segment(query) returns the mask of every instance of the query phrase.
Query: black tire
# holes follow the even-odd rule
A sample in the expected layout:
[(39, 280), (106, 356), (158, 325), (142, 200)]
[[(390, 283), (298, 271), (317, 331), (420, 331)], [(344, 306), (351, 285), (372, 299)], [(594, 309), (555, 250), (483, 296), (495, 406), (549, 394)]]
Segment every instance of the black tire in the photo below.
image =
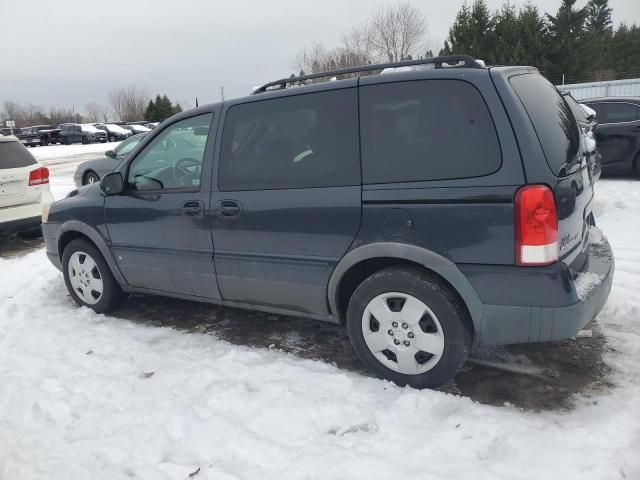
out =
[(81, 141), (82, 144), (88, 144), (89, 142), (88, 138), (86, 136), (82, 136)]
[[(364, 364), (380, 377), (392, 381), (401, 386), (409, 385), (415, 388), (436, 388), (450, 381), (463, 365), (467, 358), (472, 343), (472, 333), (465, 309), (457, 297), (444, 282), (434, 275), (417, 268), (405, 267), (390, 267), (375, 273), (362, 282), (354, 292), (349, 302), (347, 313), (347, 330), (355, 352)], [(422, 373), (412, 374), (404, 374), (387, 367), (368, 347), (363, 334), (363, 318), (367, 305), (377, 296), (391, 292), (395, 292), (412, 296), (424, 303), (434, 314), (440, 327), (435, 327), (430, 315), (425, 314), (425, 323), (421, 320), (414, 328), (420, 328), (427, 332), (434, 332), (424, 328), (441, 328), (444, 339), (444, 348), (440, 357), (430, 369)], [(421, 351), (415, 354), (415, 362), (426, 364), (430, 357)], [(392, 363), (394, 353), (387, 350), (382, 352), (388, 361)], [(413, 337), (403, 337), (408, 340)]]
[(112, 135), (111, 134), (108, 138), (108, 141), (111, 142), (115, 141), (115, 137)]
[[(70, 294), (74, 301), (80, 306), (86, 306), (92, 309), (98, 313), (105, 313), (113, 310), (120, 306), (128, 296), (121, 288), (115, 279), (108, 265), (101, 254), (93, 244), (84, 239), (74, 239), (65, 248), (62, 259), (62, 269), (65, 283)], [(100, 278), (102, 279), (103, 291), (97, 303), (91, 304), (84, 301), (74, 289), (70, 279), (69, 266), (69, 262), (72, 256), (76, 252), (82, 253), (89, 256), (96, 264)]]
[(71, 145), (72, 142), (71, 141), (69, 137), (64, 137), (63, 139), (63, 143), (66, 145)]
[(49, 142), (47, 139), (42, 138), (40, 141), (40, 146), (48, 146)]
[(87, 185), (87, 184), (99, 182), (100, 178), (99, 178), (98, 174), (90, 170), (84, 174), (82, 182), (82, 185)]

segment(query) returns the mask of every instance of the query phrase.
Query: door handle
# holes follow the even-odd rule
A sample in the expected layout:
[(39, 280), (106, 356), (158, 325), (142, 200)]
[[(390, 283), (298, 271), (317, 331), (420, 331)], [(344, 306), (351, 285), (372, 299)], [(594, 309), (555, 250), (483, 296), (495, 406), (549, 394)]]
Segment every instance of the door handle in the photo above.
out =
[(220, 202), (220, 207), (218, 210), (218, 215), (223, 218), (231, 218), (239, 216), (241, 212), (241, 207), (238, 201), (232, 200), (224, 200)]
[(204, 206), (202, 201), (188, 201), (183, 204), (182, 211), (183, 209), (183, 214), (191, 216), (201, 216), (204, 210)]

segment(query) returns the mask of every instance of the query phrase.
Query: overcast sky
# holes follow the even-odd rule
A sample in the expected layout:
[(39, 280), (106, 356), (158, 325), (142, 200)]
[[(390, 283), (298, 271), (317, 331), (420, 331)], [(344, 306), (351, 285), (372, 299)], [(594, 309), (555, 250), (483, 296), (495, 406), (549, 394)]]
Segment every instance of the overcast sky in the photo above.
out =
[[(81, 111), (90, 100), (106, 104), (109, 88), (134, 84), (144, 87), (150, 94), (165, 93), (172, 99), (192, 101), (197, 96), (201, 103), (219, 101), (221, 85), (227, 97), (246, 95), (256, 84), (290, 75), (292, 71), (292, 59), (301, 47), (319, 40), (329, 47), (338, 44), (342, 33), (383, 6), (396, 4), (398, 0), (276, 0), (264, 1), (232, 0), (108, 0), (103, 2), (70, 0), (0, 0), (1, 35), (4, 46), (0, 63), (0, 102), (8, 100), (52, 106), (72, 106)], [(414, 4), (423, 10), (428, 20), (431, 40), (440, 47), (463, 0), (414, 0)], [(640, 23), (640, 0), (610, 0), (614, 22)], [(542, 11), (555, 12), (561, 0), (537, 0), (537, 4)], [(503, 0), (487, 0), (491, 9), (497, 9)], [(517, 6), (525, 1), (515, 0)]]

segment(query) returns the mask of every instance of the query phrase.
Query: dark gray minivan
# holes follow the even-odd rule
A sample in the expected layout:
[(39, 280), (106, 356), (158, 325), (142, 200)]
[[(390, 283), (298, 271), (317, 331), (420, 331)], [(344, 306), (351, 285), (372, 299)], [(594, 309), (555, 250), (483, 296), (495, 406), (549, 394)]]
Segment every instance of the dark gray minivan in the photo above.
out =
[[(256, 89), (252, 95), (183, 112), (166, 121), (143, 140), (115, 172), (53, 204), (42, 220), (48, 258), (61, 270), (73, 300), (103, 313), (118, 306), (130, 292), (152, 293), (346, 324), (356, 354), (382, 378), (420, 388), (442, 385), (457, 373), (472, 346), (535, 342), (571, 337), (598, 314), (609, 295), (614, 267), (611, 248), (596, 226), (593, 211), (593, 182), (575, 118), (564, 97), (532, 67), (487, 67), (466, 55), (363, 67), (279, 80)], [(339, 78), (331, 82), (304, 84), (323, 76)]]

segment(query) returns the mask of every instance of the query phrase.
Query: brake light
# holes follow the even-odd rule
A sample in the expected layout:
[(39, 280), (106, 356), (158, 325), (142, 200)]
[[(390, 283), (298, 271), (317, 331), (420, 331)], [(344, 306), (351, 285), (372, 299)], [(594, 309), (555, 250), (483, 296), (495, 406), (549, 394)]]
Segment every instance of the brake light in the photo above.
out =
[(558, 222), (555, 198), (551, 189), (544, 185), (533, 185), (524, 187), (517, 191), (515, 198), (515, 226), (516, 248), (516, 264), (522, 266), (535, 266), (546, 265), (556, 262), (559, 256), (558, 233)]
[(30, 172), (29, 179), (29, 186), (35, 186), (49, 183), (49, 170), (45, 167), (41, 167), (37, 169)]

